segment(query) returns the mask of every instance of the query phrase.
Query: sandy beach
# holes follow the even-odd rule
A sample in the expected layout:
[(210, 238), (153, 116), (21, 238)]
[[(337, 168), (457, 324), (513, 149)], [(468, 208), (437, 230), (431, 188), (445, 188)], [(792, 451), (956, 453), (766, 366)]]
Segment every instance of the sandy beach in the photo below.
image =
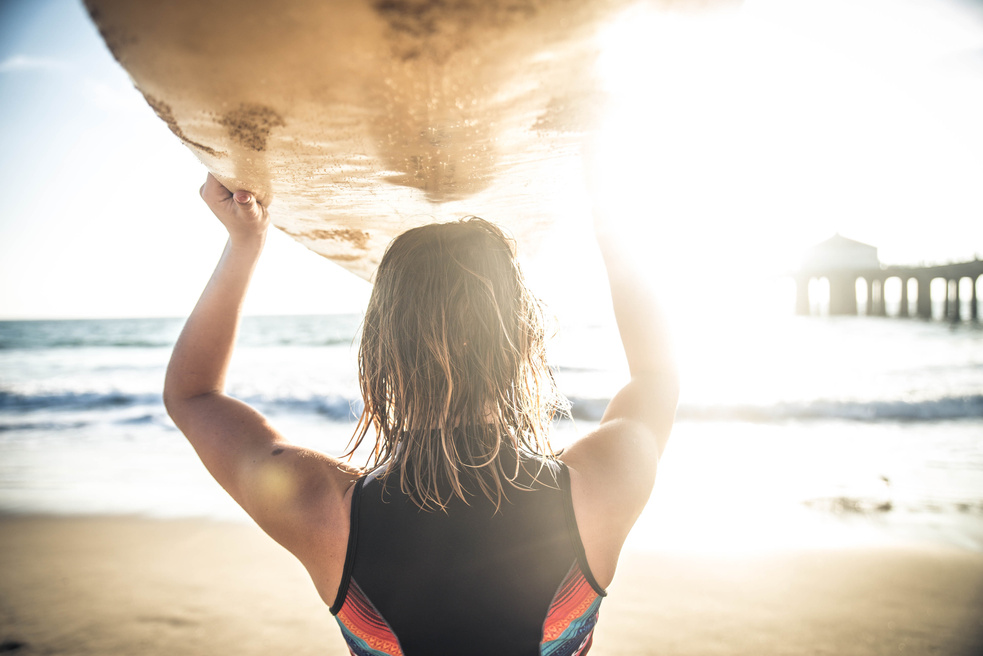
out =
[[(0, 522), (0, 651), (29, 654), (140, 654), (339, 655), (347, 653), (336, 626), (298, 562), (253, 526), (204, 520), (155, 520), (127, 517), (78, 517), (6, 516)], [(983, 653), (983, 554), (944, 548), (910, 546), (846, 550), (778, 552), (721, 556), (627, 552), (603, 607), (592, 655), (857, 654), (921, 654), (974, 655)]]

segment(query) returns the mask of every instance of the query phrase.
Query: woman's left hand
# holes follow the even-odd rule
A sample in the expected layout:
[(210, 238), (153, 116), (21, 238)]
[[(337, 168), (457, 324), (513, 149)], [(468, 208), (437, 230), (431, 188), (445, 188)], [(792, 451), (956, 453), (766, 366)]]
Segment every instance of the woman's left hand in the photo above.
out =
[(199, 192), (210, 209), (226, 228), (233, 243), (263, 242), (270, 223), (268, 209), (256, 200), (255, 196), (250, 191), (240, 190), (233, 193), (209, 173)]

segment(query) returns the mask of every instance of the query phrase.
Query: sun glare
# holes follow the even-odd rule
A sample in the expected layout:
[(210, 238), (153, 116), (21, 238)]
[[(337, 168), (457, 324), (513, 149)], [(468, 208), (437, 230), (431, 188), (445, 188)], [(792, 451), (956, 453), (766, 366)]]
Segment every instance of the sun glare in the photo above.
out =
[[(796, 354), (803, 345), (784, 343), (781, 316), (793, 319), (795, 288), (787, 274), (794, 272), (805, 249), (839, 232), (878, 246), (884, 263), (905, 264), (931, 258), (942, 232), (950, 228), (971, 236), (976, 227), (968, 173), (983, 174), (977, 157), (967, 147), (980, 133), (966, 123), (948, 125), (952, 115), (940, 110), (942, 98), (956, 99), (932, 68), (938, 59), (960, 49), (980, 47), (978, 32), (956, 26), (954, 16), (910, 2), (896, 11), (886, 3), (802, 2), (749, 2), (737, 10), (687, 13), (632, 8), (611, 24), (600, 37), (602, 53), (596, 69), (608, 95), (608, 110), (587, 162), (595, 198), (629, 237), (628, 245), (674, 321), (685, 387), (704, 400), (746, 394), (749, 405), (822, 361), (785, 369), (780, 360), (763, 367), (762, 354)], [(809, 283), (814, 313), (829, 313), (829, 281), (821, 279)], [(878, 293), (892, 310), (901, 304), (900, 282), (893, 281)], [(864, 281), (857, 286), (861, 306), (871, 292)], [(932, 293), (938, 299), (944, 281), (935, 281)]]
[(930, 66), (960, 48), (979, 47), (980, 35), (939, 9), (881, 7), (884, 15), (843, 3), (746, 2), (740, 10), (687, 13), (660, 12), (637, 7), (624, 14), (602, 34), (598, 71), (609, 95), (609, 109), (592, 154), (595, 192), (629, 228), (648, 260), (658, 259), (662, 271), (686, 277), (688, 287), (751, 276), (766, 278), (796, 269), (802, 250), (838, 232), (878, 246), (885, 262), (906, 263), (938, 257), (945, 230), (977, 231), (970, 178), (983, 172), (971, 145), (980, 132), (956, 117), (947, 105), (979, 106), (979, 94), (955, 93)]

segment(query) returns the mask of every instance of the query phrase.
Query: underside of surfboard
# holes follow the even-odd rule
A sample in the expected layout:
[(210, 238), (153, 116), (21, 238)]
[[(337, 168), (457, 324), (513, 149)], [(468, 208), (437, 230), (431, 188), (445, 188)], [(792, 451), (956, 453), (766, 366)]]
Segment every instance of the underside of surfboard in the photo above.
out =
[(108, 47), (155, 112), (212, 173), (231, 189), (252, 189), (271, 209), (274, 225), (300, 243), (369, 280), (389, 241), (412, 226), (477, 214), (505, 226), (524, 247), (533, 247), (555, 219), (556, 200), (579, 182), (579, 148), (597, 118), (603, 101), (592, 72), (597, 49), (593, 37), (600, 26), (633, 0), (250, 0), (84, 0)]

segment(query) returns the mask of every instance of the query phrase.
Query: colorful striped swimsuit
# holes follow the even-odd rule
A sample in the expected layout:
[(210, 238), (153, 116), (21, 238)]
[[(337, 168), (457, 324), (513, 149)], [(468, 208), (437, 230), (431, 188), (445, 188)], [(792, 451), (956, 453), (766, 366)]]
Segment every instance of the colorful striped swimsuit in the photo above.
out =
[(499, 510), (480, 493), (470, 497), (468, 504), (455, 497), (446, 511), (421, 511), (400, 489), (395, 474), (386, 483), (373, 473), (357, 482), (352, 501), (351, 528), (343, 579), (332, 609), (353, 656), (576, 656), (588, 653), (603, 592), (588, 568), (573, 509), (568, 472), (564, 464), (550, 460), (535, 479), (520, 480), (534, 489), (530, 492), (505, 488), (508, 497)]

